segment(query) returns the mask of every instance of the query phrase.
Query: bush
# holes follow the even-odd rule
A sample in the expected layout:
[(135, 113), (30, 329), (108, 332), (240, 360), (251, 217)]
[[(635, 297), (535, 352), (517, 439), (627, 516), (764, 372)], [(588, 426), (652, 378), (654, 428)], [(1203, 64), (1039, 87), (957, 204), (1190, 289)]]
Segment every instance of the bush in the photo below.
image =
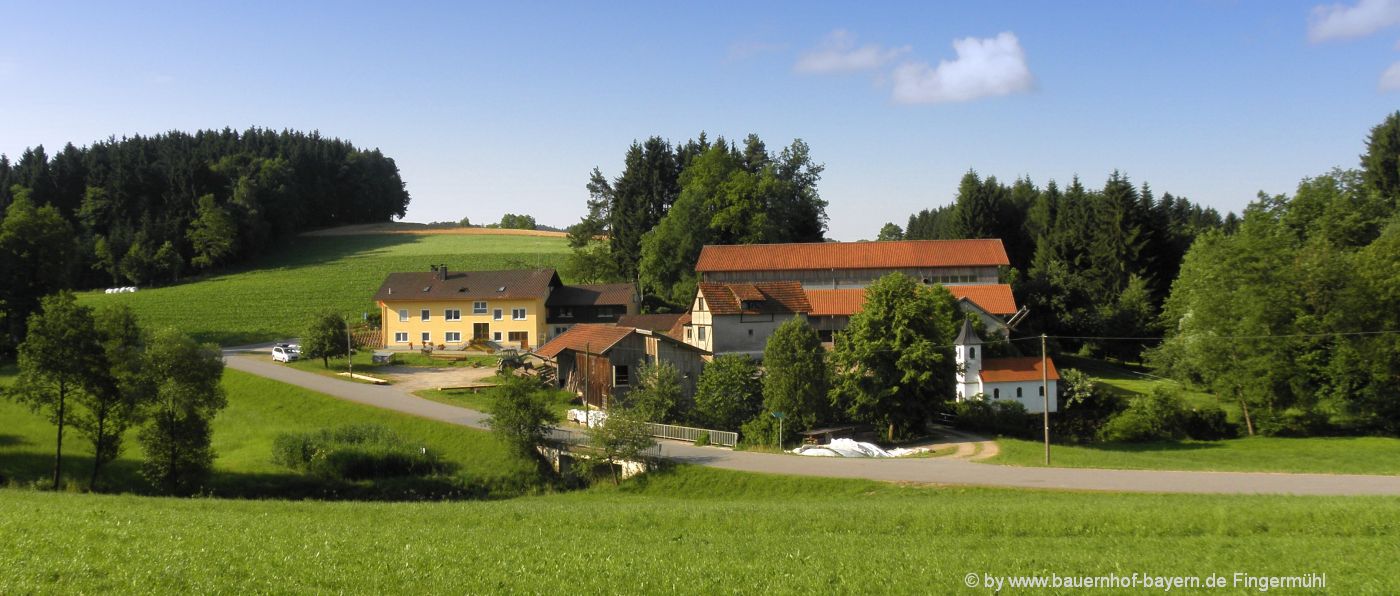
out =
[[(779, 428), (778, 420), (772, 417), (768, 411), (762, 411), (741, 426), (740, 433), (741, 442), (747, 446), (774, 446)], [(790, 424), (784, 424), (783, 432), (789, 436), (785, 440), (791, 436), (795, 431)]]
[(1193, 408), (1184, 412), (1183, 427), (1185, 434), (1192, 439), (1201, 440), (1218, 440), (1238, 437), (1238, 426), (1228, 422), (1225, 412), (1218, 408), (1201, 409)]
[(450, 471), (450, 465), (425, 448), (411, 446), (390, 429), (380, 425), (365, 424), (326, 429), (311, 433), (284, 433), (274, 438), (273, 453), (274, 463), (315, 476), (335, 480), (350, 481), (429, 476)]
[(1039, 417), (1029, 415), (1021, 403), (1005, 400), (968, 399), (954, 403), (955, 425), (961, 428), (993, 434), (1027, 438), (1036, 436), (1039, 425)]
[(1325, 434), (1329, 428), (1327, 416), (1321, 413), (1296, 407), (1291, 407), (1275, 414), (1259, 413), (1255, 416), (1256, 429), (1260, 434), (1268, 436), (1301, 437)]
[(709, 431), (702, 431), (694, 442), (695, 446), (707, 446), (711, 444), (711, 439)]
[(1185, 435), (1186, 414), (1179, 397), (1174, 391), (1156, 387), (1150, 395), (1133, 398), (1126, 409), (1113, 416), (1100, 430), (1100, 440), (1116, 442), (1141, 442), (1182, 439)]

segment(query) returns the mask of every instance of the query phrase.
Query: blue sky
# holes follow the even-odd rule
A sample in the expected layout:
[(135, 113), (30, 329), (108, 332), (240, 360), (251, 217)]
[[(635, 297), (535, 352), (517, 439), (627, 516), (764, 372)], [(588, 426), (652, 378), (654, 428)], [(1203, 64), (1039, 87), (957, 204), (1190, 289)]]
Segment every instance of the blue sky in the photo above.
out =
[(413, 199), (407, 219), (495, 221), (506, 211), (531, 213), (543, 224), (568, 225), (582, 215), (587, 175), (595, 165), (614, 176), (630, 141), (658, 134), (679, 142), (703, 131), (737, 139), (756, 132), (773, 148), (801, 137), (826, 169), (821, 185), (836, 239), (870, 238), (884, 221), (904, 222), (910, 212), (951, 202), (959, 176), (969, 168), (1007, 180), (1026, 174), (1038, 183), (1077, 175), (1098, 186), (1111, 170), (1223, 210), (1238, 210), (1259, 192), (1291, 192), (1300, 178), (1356, 164), (1367, 131), (1400, 104), (1400, 0), (1348, 0), (1338, 5), (1303, 2), (870, 3), (879, 5), (778, 3), (519, 3), (415, 5), (239, 2), (226, 5), (0, 2), (7, 26), (0, 40), (0, 151), (14, 157), (29, 145), (87, 144), (109, 136), (224, 127), (314, 130), (382, 150), (396, 159)]

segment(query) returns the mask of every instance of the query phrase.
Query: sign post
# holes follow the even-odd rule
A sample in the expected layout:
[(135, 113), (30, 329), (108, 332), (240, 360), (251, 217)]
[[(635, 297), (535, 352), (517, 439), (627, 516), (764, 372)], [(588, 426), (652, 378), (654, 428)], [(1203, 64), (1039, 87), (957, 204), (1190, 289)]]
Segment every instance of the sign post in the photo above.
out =
[(783, 449), (782, 441), (783, 433), (783, 421), (785, 414), (782, 412), (775, 412), (777, 411), (771, 413), (772, 416), (778, 420), (779, 424), (778, 433), (776, 443), (781, 452)]

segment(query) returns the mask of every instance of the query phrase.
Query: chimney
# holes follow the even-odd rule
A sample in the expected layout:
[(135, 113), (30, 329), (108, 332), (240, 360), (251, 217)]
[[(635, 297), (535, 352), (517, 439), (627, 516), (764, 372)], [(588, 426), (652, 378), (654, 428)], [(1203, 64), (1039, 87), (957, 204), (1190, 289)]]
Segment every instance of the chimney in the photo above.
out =
[(448, 268), (446, 264), (440, 264), (438, 267), (439, 279), (444, 282), (448, 276)]

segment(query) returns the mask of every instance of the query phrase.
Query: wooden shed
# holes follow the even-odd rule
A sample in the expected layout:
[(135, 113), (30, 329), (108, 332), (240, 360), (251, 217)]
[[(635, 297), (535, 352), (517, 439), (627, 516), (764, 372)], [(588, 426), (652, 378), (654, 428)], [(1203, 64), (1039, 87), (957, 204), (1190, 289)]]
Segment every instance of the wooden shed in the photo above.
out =
[(535, 353), (553, 362), (558, 370), (556, 381), (560, 387), (574, 391), (594, 407), (607, 408), (611, 398), (624, 395), (635, 386), (638, 370), (645, 364), (668, 362), (680, 373), (683, 397), (692, 399), (703, 364), (704, 351), (662, 334), (639, 328), (602, 324), (579, 324), (537, 349)]

